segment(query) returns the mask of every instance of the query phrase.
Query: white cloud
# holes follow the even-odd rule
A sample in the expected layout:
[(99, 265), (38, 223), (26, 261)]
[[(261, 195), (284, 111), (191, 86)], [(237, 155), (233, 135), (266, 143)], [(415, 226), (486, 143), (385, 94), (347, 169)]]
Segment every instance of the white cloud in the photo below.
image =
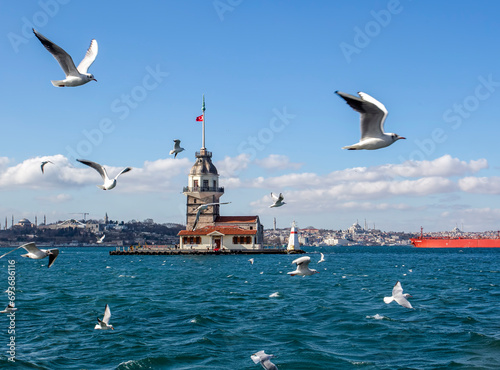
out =
[(59, 194), (45, 197), (40, 197), (37, 199), (51, 203), (62, 203), (67, 202), (73, 200), (73, 198), (71, 195), (63, 193)]
[(500, 194), (500, 177), (466, 177), (458, 180), (458, 184), (461, 190), (469, 193), (490, 194)]
[[(93, 169), (79, 163), (73, 165), (64, 155), (54, 155), (27, 159), (10, 167), (0, 167), (0, 188), (10, 189), (23, 187), (30, 189), (64, 189), (101, 184), (102, 179), (99, 174)], [(166, 158), (153, 161), (146, 161), (142, 168), (135, 168), (130, 172), (123, 175), (119, 178), (119, 188), (125, 192), (147, 192), (168, 191), (175, 178), (182, 174), (182, 181), (185, 182), (188, 170), (192, 165), (187, 158), (179, 159)], [(116, 176), (124, 167), (115, 167), (104, 164), (110, 177)], [(50, 160), (53, 164), (47, 164), (44, 169), (45, 173), (41, 172), (40, 164), (45, 160)], [(173, 191), (180, 191), (177, 186)]]
[(274, 170), (295, 169), (299, 169), (304, 164), (300, 163), (291, 163), (289, 157), (285, 155), (271, 154), (266, 158), (259, 160), (255, 160), (256, 164), (261, 167), (268, 170)]
[(243, 153), (235, 157), (231, 157), (227, 156), (222, 160), (216, 162), (215, 165), (217, 169), (220, 176), (228, 179), (233, 178), (237, 178), (243, 171), (247, 169), (250, 162), (250, 155)]

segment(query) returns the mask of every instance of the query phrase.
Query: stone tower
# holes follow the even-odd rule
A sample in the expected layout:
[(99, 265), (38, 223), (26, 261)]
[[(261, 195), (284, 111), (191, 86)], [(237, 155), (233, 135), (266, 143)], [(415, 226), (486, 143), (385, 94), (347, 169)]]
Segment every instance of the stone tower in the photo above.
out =
[[(192, 230), (196, 217), (198, 207), (207, 203), (218, 203), (220, 198), (224, 193), (224, 188), (219, 186), (219, 175), (216, 168), (211, 161), (212, 153), (201, 147), (200, 152), (196, 152), (196, 161), (190, 171), (188, 178), (188, 186), (183, 188), (183, 193), (187, 196), (186, 215), (186, 230)], [(206, 226), (215, 225), (215, 221), (219, 214), (220, 205), (212, 205), (200, 213), (196, 228), (198, 229)]]
[[(183, 193), (187, 196), (186, 217), (186, 230), (192, 230), (196, 219), (197, 209), (201, 205), (209, 203), (218, 203), (220, 198), (224, 194), (224, 189), (219, 186), (219, 175), (216, 168), (211, 161), (212, 153), (206, 150), (205, 143), (205, 124), (206, 120), (205, 113), (205, 100), (203, 95), (202, 114), (195, 119), (202, 122), (202, 146), (200, 152), (195, 152), (196, 161), (191, 170), (188, 179), (188, 186), (183, 189)], [(216, 218), (219, 216), (219, 205), (212, 205), (205, 210), (201, 211), (196, 227), (198, 229), (207, 226), (214, 226)]]

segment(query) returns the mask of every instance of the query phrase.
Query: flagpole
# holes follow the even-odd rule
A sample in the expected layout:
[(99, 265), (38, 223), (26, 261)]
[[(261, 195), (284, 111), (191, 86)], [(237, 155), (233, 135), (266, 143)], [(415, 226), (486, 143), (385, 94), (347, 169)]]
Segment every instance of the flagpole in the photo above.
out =
[(205, 149), (205, 104), (204, 93), (203, 95), (202, 112), (203, 119), (202, 124), (202, 149)]

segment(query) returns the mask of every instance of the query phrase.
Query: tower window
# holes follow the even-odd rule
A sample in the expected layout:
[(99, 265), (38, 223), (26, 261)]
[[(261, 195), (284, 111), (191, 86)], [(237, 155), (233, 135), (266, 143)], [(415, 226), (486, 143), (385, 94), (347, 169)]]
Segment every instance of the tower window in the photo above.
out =
[(209, 181), (207, 180), (203, 180), (203, 188), (208, 189), (209, 185)]
[(196, 190), (199, 186), (199, 181), (198, 180), (194, 180), (193, 186)]

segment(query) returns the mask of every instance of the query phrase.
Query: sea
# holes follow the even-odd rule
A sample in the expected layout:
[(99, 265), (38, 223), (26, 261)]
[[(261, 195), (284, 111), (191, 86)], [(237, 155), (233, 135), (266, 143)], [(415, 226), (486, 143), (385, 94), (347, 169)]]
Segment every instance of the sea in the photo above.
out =
[[(286, 275), (297, 255), (153, 256), (111, 256), (107, 247), (91, 248), (63, 247), (53, 266), (47, 269), (47, 259), (35, 260), (20, 257), (21, 251), (15, 251), (0, 260), (0, 285), (3, 307), (15, 297), (16, 315), (0, 314), (0, 368), (29, 369), (116, 369), (120, 370), (153, 369), (259, 369), (250, 356), (261, 349), (275, 356), (271, 361), (280, 369), (500, 369), (500, 249), (425, 249), (392, 247), (303, 247), (311, 259), (310, 266), (321, 273), (304, 277)], [(394, 302), (385, 305), (383, 298), (390, 295), (397, 280), (401, 283), (414, 309), (405, 308)], [(110, 305), (112, 330), (94, 330), (98, 318), (102, 318), (106, 304)], [(3, 292), (10, 286), (15, 287), (15, 295)], [(325, 254), (325, 262), (319, 264), (320, 252)]]

